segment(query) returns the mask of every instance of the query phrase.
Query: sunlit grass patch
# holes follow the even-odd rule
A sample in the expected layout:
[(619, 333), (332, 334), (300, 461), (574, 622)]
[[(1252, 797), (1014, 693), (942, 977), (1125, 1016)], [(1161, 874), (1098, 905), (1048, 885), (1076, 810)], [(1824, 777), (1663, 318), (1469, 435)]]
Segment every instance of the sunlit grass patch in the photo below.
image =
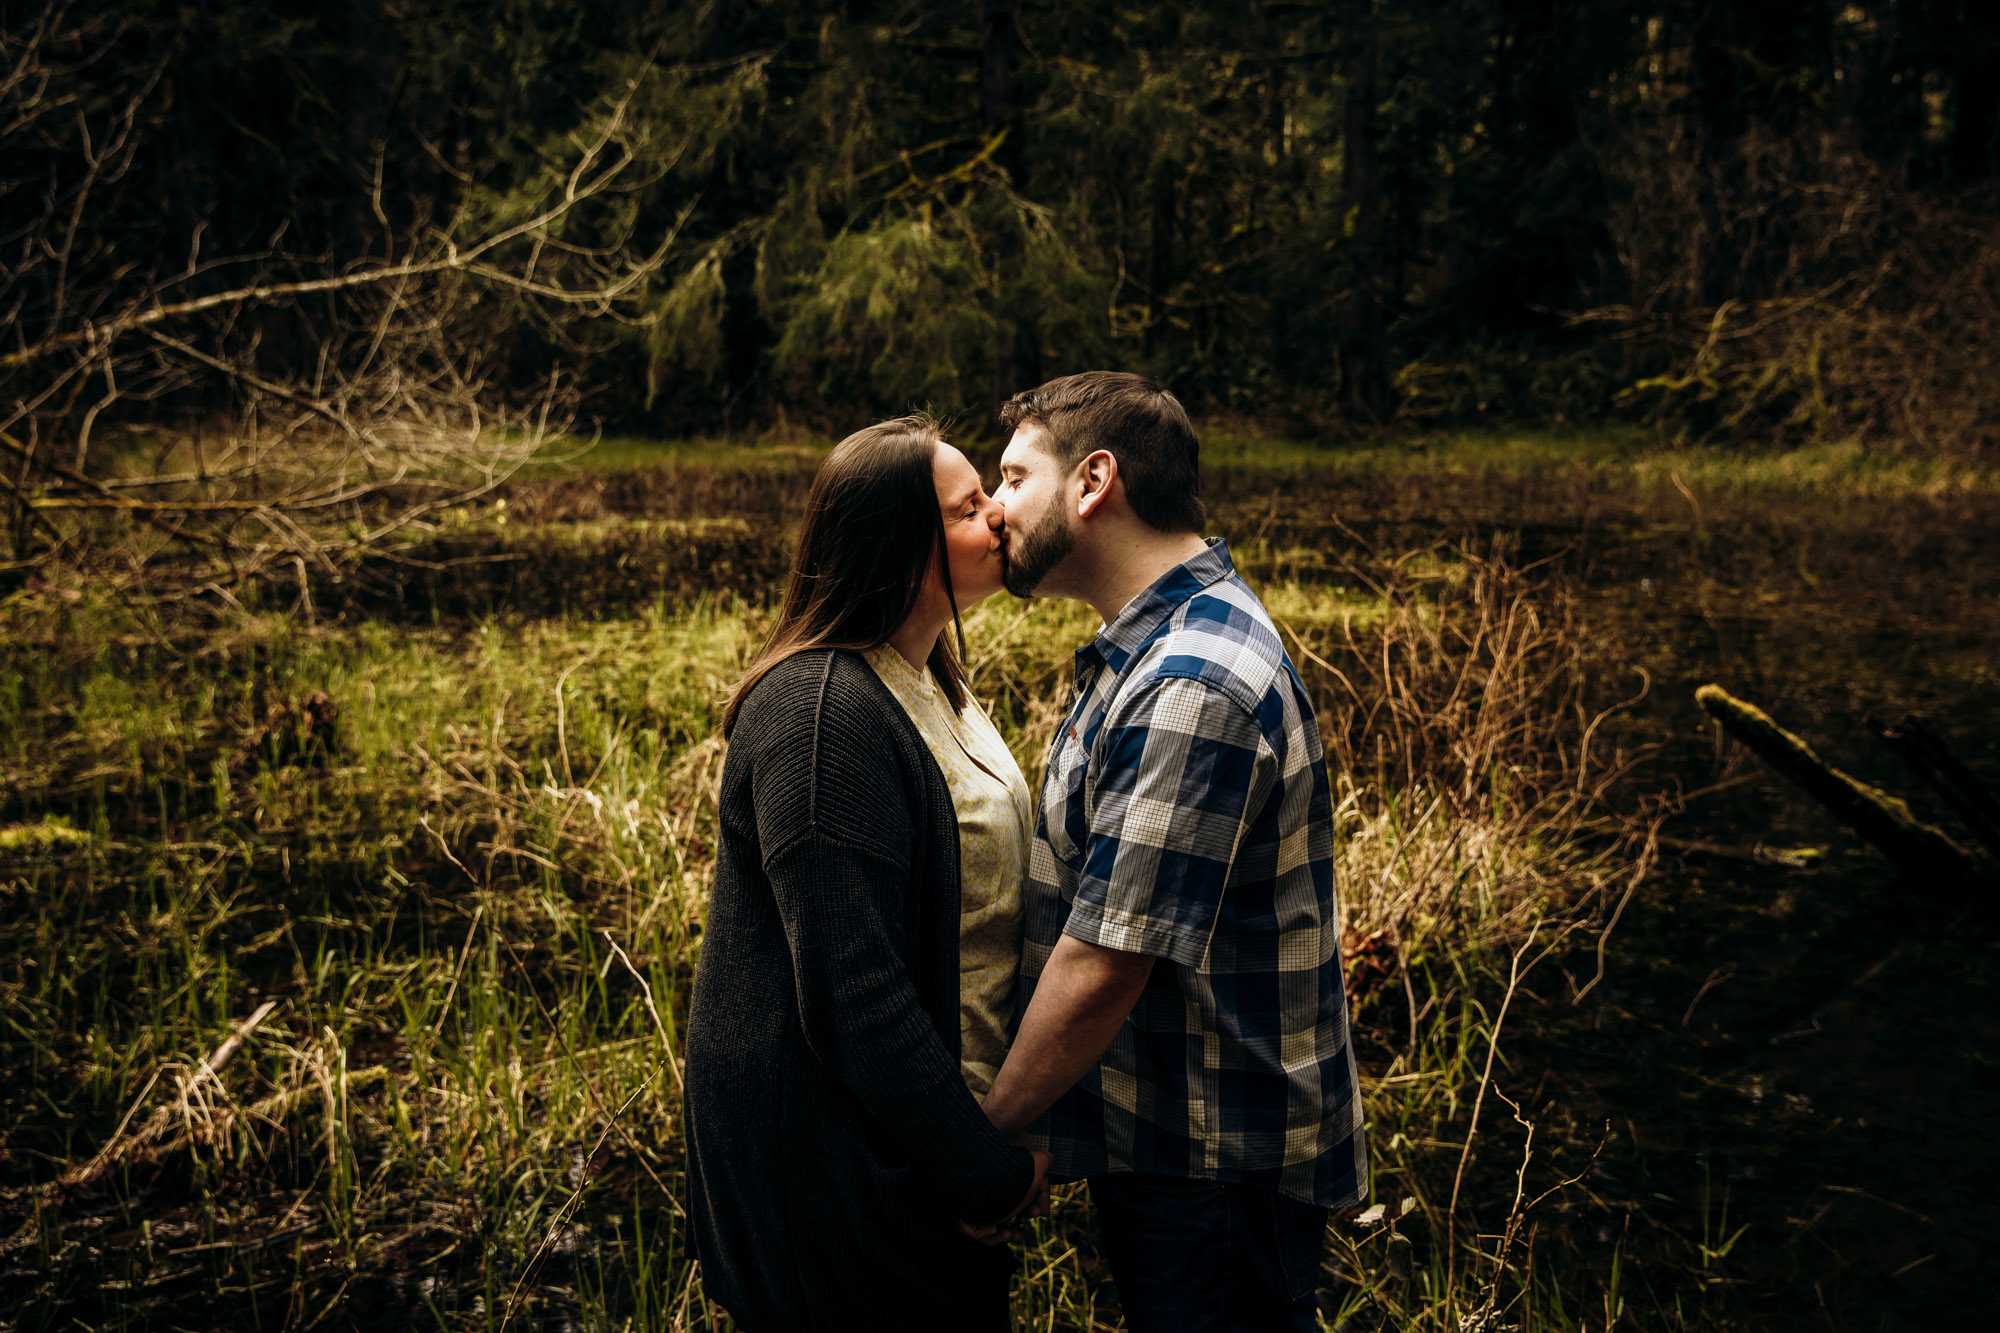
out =
[(1851, 440), (1766, 451), (1711, 446), (1646, 452), (1630, 461), (1633, 476), (1639, 483), (1656, 488), (1675, 487), (1675, 479), (1698, 492), (1857, 501), (1911, 499), (1946, 500), (2000, 496), (2000, 471), (1943, 455), (1902, 454)]

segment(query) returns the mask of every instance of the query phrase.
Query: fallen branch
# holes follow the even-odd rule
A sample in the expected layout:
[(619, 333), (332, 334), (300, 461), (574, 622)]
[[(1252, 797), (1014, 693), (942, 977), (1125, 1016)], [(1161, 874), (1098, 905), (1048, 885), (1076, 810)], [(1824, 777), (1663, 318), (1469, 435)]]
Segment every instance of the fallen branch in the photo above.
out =
[(1941, 736), (1919, 717), (1909, 715), (1893, 727), (1872, 716), (1864, 721), (1887, 743), (1914, 775), (1931, 787), (1964, 823), (1973, 836), (1995, 857), (2000, 859), (2000, 804), (1986, 786), (1949, 748)]
[[(248, 1038), (278, 1006), (278, 1000), (265, 1001), (228, 1035), (190, 1074), (179, 1080), (175, 1097), (154, 1111), (139, 1130), (128, 1138), (123, 1133), (160, 1079), (157, 1070), (150, 1078), (102, 1149), (90, 1161), (32, 1190), (28, 1217), (13, 1235), (0, 1240), (0, 1258), (29, 1247), (37, 1235), (40, 1210), (70, 1189), (89, 1185), (116, 1166), (162, 1138), (172, 1124), (175, 1108), (182, 1109), (185, 1131), (162, 1147), (166, 1152), (177, 1149), (196, 1138), (188, 1098), (206, 1082), (215, 1078)], [(201, 1129), (204, 1137), (213, 1131), (214, 1117)], [(234, 1108), (223, 1113), (223, 1120), (233, 1119)]]
[[(119, 1137), (146, 1095), (143, 1091), (108, 1142), (89, 1163), (66, 1174), (59, 1182), (65, 1186), (85, 1185), (97, 1179), (113, 1166), (162, 1136), (171, 1124), (176, 1106), (186, 1111), (189, 1097), (207, 1080), (215, 1077), (242, 1046), (244, 1042), (278, 1006), (278, 1000), (267, 1000), (231, 1032), (191, 1074), (180, 1081), (176, 1098), (157, 1108), (140, 1129), (127, 1140)], [(154, 1085), (149, 1080), (147, 1091)]]
[(1903, 800), (1858, 780), (1821, 760), (1805, 742), (1780, 726), (1764, 712), (1709, 683), (1696, 691), (1697, 702), (1731, 735), (1826, 808), (1835, 817), (1884, 854), (1913, 885), (1960, 905), (1980, 887), (1982, 878), (1968, 854), (1942, 831), (1917, 819)]

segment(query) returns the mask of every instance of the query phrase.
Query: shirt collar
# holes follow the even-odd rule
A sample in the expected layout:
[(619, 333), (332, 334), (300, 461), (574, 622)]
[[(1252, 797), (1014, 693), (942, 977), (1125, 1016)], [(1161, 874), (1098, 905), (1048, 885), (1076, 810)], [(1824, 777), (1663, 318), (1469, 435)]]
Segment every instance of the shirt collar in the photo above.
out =
[(1077, 651), (1078, 670), (1101, 663), (1120, 674), (1134, 655), (1152, 638), (1157, 630), (1178, 608), (1203, 589), (1235, 573), (1225, 539), (1210, 538), (1207, 549), (1170, 570), (1134, 598), (1101, 630), (1093, 641)]
[(895, 699), (914, 720), (917, 710), (937, 688), (928, 669), (919, 669), (912, 665), (893, 644), (885, 643), (867, 651), (863, 655)]

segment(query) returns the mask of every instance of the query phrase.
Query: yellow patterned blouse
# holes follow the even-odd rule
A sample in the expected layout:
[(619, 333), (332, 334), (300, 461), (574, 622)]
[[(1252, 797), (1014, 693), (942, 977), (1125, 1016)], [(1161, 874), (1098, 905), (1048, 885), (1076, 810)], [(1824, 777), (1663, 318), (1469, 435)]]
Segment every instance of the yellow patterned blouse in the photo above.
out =
[(864, 656), (912, 720), (944, 773), (959, 823), (961, 899), (961, 1069), (968, 1087), (980, 1099), (989, 1091), (1012, 1038), (1017, 1018), (1017, 977), (1022, 945), (1021, 895), (1032, 828), (1031, 796), (1023, 775), (991, 720), (973, 699), (956, 715), (929, 670), (920, 671), (887, 643)]

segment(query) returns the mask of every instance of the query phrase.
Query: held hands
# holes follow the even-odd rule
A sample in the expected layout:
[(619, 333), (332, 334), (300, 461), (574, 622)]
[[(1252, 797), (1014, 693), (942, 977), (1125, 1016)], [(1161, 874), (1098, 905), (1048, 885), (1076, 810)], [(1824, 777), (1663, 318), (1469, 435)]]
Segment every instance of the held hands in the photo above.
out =
[(984, 1224), (973, 1224), (960, 1220), (958, 1226), (967, 1237), (986, 1245), (1008, 1244), (1019, 1237), (1020, 1229), (1015, 1223), (1048, 1214), (1050, 1207), (1050, 1190), (1048, 1175), (1053, 1159), (1047, 1151), (1032, 1150), (1035, 1169), (1034, 1178), (1029, 1190), (1019, 1205), (1000, 1221)]

